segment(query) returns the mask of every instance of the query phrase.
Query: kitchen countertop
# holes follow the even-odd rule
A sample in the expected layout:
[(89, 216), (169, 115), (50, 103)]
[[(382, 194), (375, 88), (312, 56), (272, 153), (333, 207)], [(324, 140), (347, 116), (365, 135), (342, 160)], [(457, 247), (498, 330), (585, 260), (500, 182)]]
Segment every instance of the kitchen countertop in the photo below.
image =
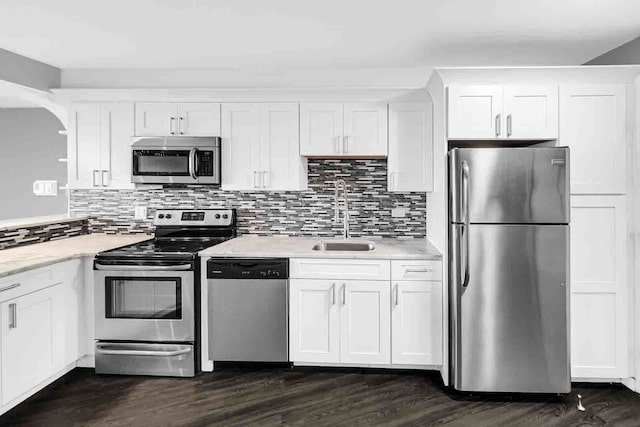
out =
[(369, 240), (375, 243), (376, 247), (371, 251), (315, 251), (311, 248), (319, 241), (341, 240), (339, 239), (326, 239), (310, 237), (266, 236), (243, 235), (199, 252), (201, 256), (222, 257), (272, 257), (295, 258), (324, 258), (377, 259), (392, 259), (441, 260), (442, 254), (426, 239), (395, 239), (391, 238), (379, 239), (352, 239), (356, 240)]
[(67, 260), (87, 256), (92, 256), (99, 252), (150, 239), (152, 236), (146, 234), (124, 235), (88, 234), (69, 238), (0, 250), (0, 277), (11, 275)]
[(10, 230), (22, 228), (26, 228), (38, 226), (42, 226), (52, 224), (58, 224), (85, 220), (89, 218), (88, 216), (70, 216), (67, 214), (58, 214), (60, 215), (55, 215), (35, 217), (6, 220), (0, 221), (0, 231)]

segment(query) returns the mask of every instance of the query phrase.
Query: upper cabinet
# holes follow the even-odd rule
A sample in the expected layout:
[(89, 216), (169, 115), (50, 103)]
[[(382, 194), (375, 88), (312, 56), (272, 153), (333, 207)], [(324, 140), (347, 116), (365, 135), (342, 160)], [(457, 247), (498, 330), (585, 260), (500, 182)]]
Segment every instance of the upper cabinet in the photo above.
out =
[(626, 102), (626, 85), (582, 85), (560, 86), (560, 144), (570, 146), (571, 163), (570, 174), (572, 194), (622, 194), (626, 192), (626, 141), (627, 137), (626, 122), (627, 117)]
[(307, 188), (306, 170), (306, 161), (299, 154), (299, 115), (298, 104), (280, 103), (262, 103), (258, 104), (240, 103), (229, 103), (222, 106), (222, 147), (223, 165), (222, 188), (226, 190), (255, 191), (266, 191), (303, 190)]
[(99, 104), (77, 104), (72, 107), (68, 137), (68, 188), (133, 188), (131, 181), (131, 161), (130, 144), (134, 129), (133, 114), (133, 103), (109, 103)]
[(137, 103), (135, 109), (135, 136), (219, 136), (221, 131), (220, 124), (221, 107), (219, 103)]
[(400, 192), (424, 192), (433, 190), (433, 149), (432, 126), (432, 103), (391, 103), (389, 107), (389, 142), (388, 165), (388, 190)]
[(494, 85), (484, 86), (463, 86), (449, 86), (448, 91), (448, 138), (477, 140), (486, 139), (550, 140), (558, 138), (558, 86), (504, 86)]
[(387, 105), (383, 103), (365, 103), (347, 104), (325, 103), (302, 103), (300, 107), (300, 154), (304, 156), (319, 157), (387, 157)]

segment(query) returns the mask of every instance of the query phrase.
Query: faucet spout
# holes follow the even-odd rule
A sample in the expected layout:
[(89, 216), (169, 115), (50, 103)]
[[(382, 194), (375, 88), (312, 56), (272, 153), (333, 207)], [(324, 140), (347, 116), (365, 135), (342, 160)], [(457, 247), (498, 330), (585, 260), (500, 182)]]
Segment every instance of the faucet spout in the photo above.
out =
[(336, 180), (335, 185), (335, 219), (337, 223), (339, 215), (339, 192), (343, 190), (343, 239), (350, 239), (349, 222), (350, 218), (349, 214), (348, 199), (348, 192), (346, 182), (343, 180)]

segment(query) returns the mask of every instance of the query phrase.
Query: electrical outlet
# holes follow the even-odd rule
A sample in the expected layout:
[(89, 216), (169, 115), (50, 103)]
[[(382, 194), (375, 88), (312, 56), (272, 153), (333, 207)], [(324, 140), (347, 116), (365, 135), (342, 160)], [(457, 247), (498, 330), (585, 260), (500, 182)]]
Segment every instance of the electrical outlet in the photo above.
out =
[(147, 219), (148, 210), (147, 206), (135, 206), (134, 209), (134, 218), (137, 220), (142, 220)]
[(407, 209), (405, 208), (393, 208), (391, 211), (391, 216), (394, 218), (402, 218), (406, 217), (407, 213)]

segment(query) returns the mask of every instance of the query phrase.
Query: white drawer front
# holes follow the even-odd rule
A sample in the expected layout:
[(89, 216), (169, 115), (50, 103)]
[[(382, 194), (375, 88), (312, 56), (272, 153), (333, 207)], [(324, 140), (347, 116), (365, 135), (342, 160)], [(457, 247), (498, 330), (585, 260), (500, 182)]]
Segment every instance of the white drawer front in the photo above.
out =
[(400, 261), (391, 261), (392, 280), (421, 280), (438, 281), (442, 280), (442, 261), (432, 261), (424, 260), (420, 261), (412, 260)]
[(5, 277), (0, 280), (0, 301), (4, 301), (42, 289), (52, 285), (56, 282), (56, 275), (53, 266), (46, 267)]
[(390, 280), (391, 275), (390, 261), (386, 260), (332, 259), (290, 259), (290, 278), (326, 279), (351, 280)]

